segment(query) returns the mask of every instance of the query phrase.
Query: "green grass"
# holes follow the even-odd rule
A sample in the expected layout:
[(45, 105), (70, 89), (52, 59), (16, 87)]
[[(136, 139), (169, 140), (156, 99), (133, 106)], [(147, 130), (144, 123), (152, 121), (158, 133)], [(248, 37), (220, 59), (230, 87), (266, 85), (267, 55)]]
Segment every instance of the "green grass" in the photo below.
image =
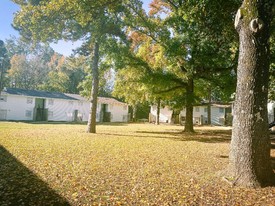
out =
[(221, 180), (219, 171), (225, 169), (228, 163), (229, 144), (231, 131), (227, 129), (221, 130), (217, 127), (197, 127), (195, 135), (183, 135), (181, 126), (141, 124), (128, 124), (101, 125), (97, 126), (97, 134), (85, 134), (86, 125), (52, 124), (36, 124), (0, 122), (0, 205), (52, 205), (184, 205), (274, 205), (275, 199), (275, 187), (269, 187), (258, 189), (250, 189), (231, 187)]

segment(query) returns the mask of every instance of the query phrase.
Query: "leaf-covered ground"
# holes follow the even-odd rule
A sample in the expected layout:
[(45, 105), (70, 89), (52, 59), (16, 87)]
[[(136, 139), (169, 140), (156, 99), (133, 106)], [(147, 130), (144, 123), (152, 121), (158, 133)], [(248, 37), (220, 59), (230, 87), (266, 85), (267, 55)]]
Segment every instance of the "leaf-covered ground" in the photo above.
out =
[[(97, 134), (85, 134), (85, 125), (53, 124), (33, 124), (0, 122), (0, 205), (157, 205), (271, 205), (275, 205), (275, 187), (268, 187), (260, 189), (250, 189), (231, 187), (221, 179), (219, 171), (225, 169), (228, 163), (229, 142), (231, 132), (229, 128), (209, 127), (197, 127), (195, 135), (183, 135), (181, 126), (138, 124), (121, 124), (101, 125), (97, 127)], [(271, 151), (274, 159), (275, 151)]]

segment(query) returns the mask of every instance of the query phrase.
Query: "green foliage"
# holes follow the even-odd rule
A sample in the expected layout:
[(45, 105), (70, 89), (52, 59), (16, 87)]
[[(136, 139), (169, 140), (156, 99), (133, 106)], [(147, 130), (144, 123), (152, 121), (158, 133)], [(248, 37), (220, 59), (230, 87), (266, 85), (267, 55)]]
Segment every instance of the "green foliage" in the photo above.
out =
[(8, 80), (5, 74), (7, 70), (8, 70), (10, 66), (10, 62), (7, 51), (6, 47), (3, 41), (1, 39), (0, 41), (0, 92), (1, 92), (3, 87), (7, 85), (7, 82)]
[[(174, 108), (181, 108), (189, 103), (194, 104), (206, 99), (207, 90), (211, 87), (213, 94), (213, 99), (228, 101), (235, 88), (236, 76), (234, 70), (236, 66), (237, 48), (237, 36), (233, 26), (233, 17), (240, 1), (229, 1), (225, 3), (221, 1), (181, 1), (156, 1), (151, 4), (151, 10), (148, 15), (137, 9), (132, 15), (132, 19), (128, 33), (131, 43), (130, 48), (131, 54), (124, 53), (123, 57), (116, 57), (121, 62), (125, 62), (118, 66), (125, 68), (118, 72), (114, 94), (120, 97), (124, 97), (125, 101), (133, 105), (137, 102), (143, 102), (148, 101), (153, 103), (156, 99), (161, 98), (164, 103)], [(195, 81), (194, 88), (188, 88), (189, 82)], [(192, 89), (192, 93), (187, 91)]]
[(87, 67), (88, 67), (85, 56), (73, 57), (69, 57), (65, 58), (65, 57), (61, 55), (56, 54), (52, 56), (51, 60), (48, 65), (49, 65), (50, 69), (48, 76), (45, 83), (39, 87), (41, 89), (49, 91), (57, 91), (69, 93), (79, 94), (80, 92), (79, 86), (82, 81), (84, 81), (86, 75), (87, 75), (88, 71)]
[(88, 71), (85, 57), (81, 56), (77, 57), (65, 57), (55, 52), (50, 46), (42, 44), (31, 45), (18, 38), (13, 37), (6, 40), (7, 52), (11, 59), (11, 67), (8, 71), (9, 83), (5, 86), (14, 86), (27, 89), (36, 89), (50, 91), (55, 91), (73, 93), (79, 93), (78, 85), (83, 81)]

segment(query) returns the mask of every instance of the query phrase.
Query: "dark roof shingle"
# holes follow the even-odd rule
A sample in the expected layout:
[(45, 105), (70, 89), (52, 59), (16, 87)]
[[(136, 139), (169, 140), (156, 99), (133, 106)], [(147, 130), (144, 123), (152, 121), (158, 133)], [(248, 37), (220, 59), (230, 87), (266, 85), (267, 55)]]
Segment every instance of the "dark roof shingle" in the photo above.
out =
[(64, 93), (56, 92), (41, 91), (35, 90), (31, 90), (15, 88), (5, 88), (4, 91), (5, 92), (8, 94), (16, 95), (29, 96), (45, 98), (52, 98), (65, 99), (72, 100), (76, 100), (78, 99), (65, 95)]

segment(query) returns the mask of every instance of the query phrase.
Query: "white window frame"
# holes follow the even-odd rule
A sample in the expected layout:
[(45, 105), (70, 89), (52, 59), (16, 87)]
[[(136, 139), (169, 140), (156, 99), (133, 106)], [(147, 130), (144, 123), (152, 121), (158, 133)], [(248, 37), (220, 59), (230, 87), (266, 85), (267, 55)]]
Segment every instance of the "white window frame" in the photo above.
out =
[(27, 97), (26, 103), (29, 104), (33, 104), (33, 98), (31, 97)]
[(32, 111), (30, 110), (26, 110), (25, 113), (25, 117), (32, 117)]

